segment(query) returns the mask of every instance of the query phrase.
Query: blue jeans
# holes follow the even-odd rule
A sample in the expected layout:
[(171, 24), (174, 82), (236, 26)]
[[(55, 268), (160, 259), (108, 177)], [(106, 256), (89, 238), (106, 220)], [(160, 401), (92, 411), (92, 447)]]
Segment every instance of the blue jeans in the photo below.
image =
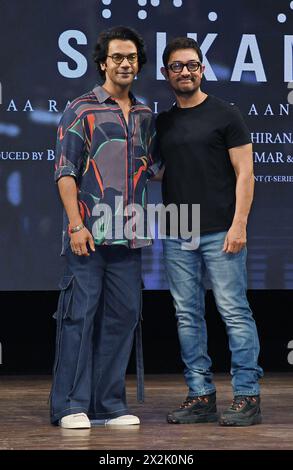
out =
[(141, 303), (141, 249), (132, 250), (122, 246), (97, 246), (95, 252), (88, 257), (79, 257), (73, 254), (69, 248), (66, 251), (66, 271), (60, 285), (61, 289), (56, 317), (57, 321), (56, 350), (51, 397), (51, 422), (56, 423), (65, 415), (83, 412), (93, 419), (106, 419), (128, 414), (125, 386), (125, 375), (133, 343), (134, 333), (140, 321)]
[(225, 324), (232, 358), (231, 363), (232, 384), (234, 395), (259, 395), (258, 379), (263, 375), (262, 369), (258, 366), (259, 344), (257, 330), (246, 295), (247, 282), (246, 267), (246, 247), (236, 254), (229, 254), (222, 251), (225, 237), (227, 232), (220, 232), (201, 236), (199, 246), (196, 250), (181, 250), (182, 240), (170, 239), (163, 240), (163, 245), (167, 274), (170, 290), (174, 300), (182, 359), (185, 365), (184, 375), (189, 391), (189, 396), (200, 396), (213, 393), (215, 388), (211, 371), (211, 360), (207, 351), (207, 331), (205, 317), (205, 292), (204, 277), (206, 272), (211, 284), (217, 307)]

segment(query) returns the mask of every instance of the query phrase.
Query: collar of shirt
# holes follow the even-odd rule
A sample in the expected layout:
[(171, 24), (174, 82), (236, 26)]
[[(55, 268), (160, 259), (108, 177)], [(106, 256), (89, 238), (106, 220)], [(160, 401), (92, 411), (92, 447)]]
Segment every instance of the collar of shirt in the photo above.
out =
[[(97, 85), (93, 90), (93, 92), (97, 98), (97, 101), (98, 99), (99, 103), (103, 103), (107, 101), (108, 100), (115, 102), (115, 101), (107, 91), (101, 86)], [(129, 92), (129, 96), (131, 100), (133, 106), (140, 105), (144, 103), (140, 103), (131, 92)]]

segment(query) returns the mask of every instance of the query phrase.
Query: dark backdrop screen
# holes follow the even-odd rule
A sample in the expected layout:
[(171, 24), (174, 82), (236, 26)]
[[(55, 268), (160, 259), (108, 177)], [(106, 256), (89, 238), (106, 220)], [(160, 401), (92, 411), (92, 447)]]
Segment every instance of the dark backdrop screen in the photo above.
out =
[[(93, 88), (98, 79), (92, 59), (92, 51), (99, 31), (121, 23), (135, 28), (145, 37), (148, 53), (148, 62), (134, 85), (134, 92), (156, 112), (169, 108), (175, 99), (160, 73), (161, 57), (166, 41), (173, 37), (188, 35), (197, 39), (203, 51), (206, 70), (202, 86), (203, 90), (236, 104), (241, 110), (252, 133), (256, 181), (255, 199), (249, 223), (248, 260), (249, 287), (256, 289), (291, 289), (293, 285), (293, 223), (292, 210), (293, 156), (292, 147), (293, 137), (292, 116), (293, 88), (293, 2), (288, 0), (240, 0), (234, 1), (202, 0), (50, 0), (0, 0), (1, 66), (0, 145), (0, 193), (1, 211), (0, 290), (37, 290), (56, 289), (63, 262), (59, 258), (61, 246), (61, 206), (53, 179), (56, 128), (63, 110), (69, 101)], [(166, 289), (160, 242), (156, 242), (153, 247), (143, 250), (145, 287), (152, 289)], [(150, 198), (153, 203), (160, 200), (160, 183), (150, 183)]]

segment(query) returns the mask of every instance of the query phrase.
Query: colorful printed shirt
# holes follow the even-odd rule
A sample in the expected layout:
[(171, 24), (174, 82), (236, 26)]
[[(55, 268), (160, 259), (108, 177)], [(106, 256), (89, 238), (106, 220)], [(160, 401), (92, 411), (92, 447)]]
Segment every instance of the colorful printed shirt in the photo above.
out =
[[(158, 172), (160, 166), (152, 158), (155, 130), (154, 117), (150, 108), (139, 102), (131, 95), (132, 104), (127, 124), (120, 107), (101, 86), (96, 86), (93, 90), (72, 101), (63, 114), (58, 129), (57, 135), (55, 177), (56, 183), (62, 176), (71, 176), (75, 178), (78, 189), (78, 200), (82, 221), (92, 234), (96, 244), (123, 244), (130, 248), (137, 248), (149, 245), (153, 242), (147, 230), (146, 216), (147, 192), (146, 185), (147, 179)], [(64, 209), (62, 255), (69, 243), (68, 225), (69, 221)], [(140, 224), (140, 231), (135, 229)], [(136, 211), (137, 204), (141, 210)], [(141, 228), (143, 220), (143, 231)]]

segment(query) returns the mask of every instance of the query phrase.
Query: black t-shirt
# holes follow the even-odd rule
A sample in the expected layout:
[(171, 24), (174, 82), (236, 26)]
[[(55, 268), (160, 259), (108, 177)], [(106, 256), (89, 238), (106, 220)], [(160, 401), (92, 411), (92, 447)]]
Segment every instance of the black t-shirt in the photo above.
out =
[(162, 188), (163, 200), (164, 205), (172, 204), (200, 204), (201, 233), (217, 232), (227, 230), (231, 225), (235, 210), (235, 199), (236, 179), (234, 170), (229, 157), (228, 149), (246, 144), (251, 142), (250, 133), (238, 108), (209, 94), (206, 99), (199, 105), (189, 108), (179, 108), (175, 105), (168, 111), (160, 114), (157, 119), (157, 141), (161, 159), (165, 166)]

